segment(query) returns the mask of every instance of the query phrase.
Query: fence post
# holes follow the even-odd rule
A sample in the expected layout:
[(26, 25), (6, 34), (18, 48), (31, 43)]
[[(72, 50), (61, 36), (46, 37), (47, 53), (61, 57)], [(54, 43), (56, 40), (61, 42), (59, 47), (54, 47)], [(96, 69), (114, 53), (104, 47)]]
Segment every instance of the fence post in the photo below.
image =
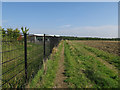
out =
[(54, 34), (54, 48), (56, 45), (56, 36)]
[(52, 53), (52, 37), (50, 35), (50, 53)]
[(24, 33), (24, 49), (25, 61), (25, 82), (27, 82), (27, 35), (28, 34)]
[(44, 39), (43, 44), (44, 42), (43, 47), (44, 52), (43, 55), (43, 62), (44, 70), (44, 74), (46, 74), (46, 65), (45, 61), (46, 63), (45, 56), (45, 52), (46, 54), (45, 49), (45, 35), (44, 33), (44, 37), (43, 41)]
[(44, 61), (45, 59), (45, 33), (44, 35), (44, 44), (43, 49), (44, 47), (44, 54), (43, 52), (44, 56)]

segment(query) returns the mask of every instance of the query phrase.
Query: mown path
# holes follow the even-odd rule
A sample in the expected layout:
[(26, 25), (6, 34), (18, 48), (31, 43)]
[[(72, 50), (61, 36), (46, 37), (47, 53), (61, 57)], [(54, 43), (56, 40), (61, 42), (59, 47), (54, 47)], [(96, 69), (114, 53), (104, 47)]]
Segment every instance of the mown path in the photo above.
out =
[(67, 85), (68, 84), (63, 81), (67, 78), (66, 77), (64, 74), (65, 73), (64, 69), (65, 71), (64, 60), (64, 44), (61, 52), (61, 60), (59, 60), (59, 64), (58, 69), (54, 83), (55, 86), (52, 88), (68, 88)]

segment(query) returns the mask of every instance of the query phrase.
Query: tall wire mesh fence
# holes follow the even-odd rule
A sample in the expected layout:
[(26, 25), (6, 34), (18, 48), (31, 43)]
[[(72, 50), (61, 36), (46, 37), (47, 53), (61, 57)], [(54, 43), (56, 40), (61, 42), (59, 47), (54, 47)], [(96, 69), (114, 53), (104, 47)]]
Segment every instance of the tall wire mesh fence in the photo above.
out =
[[(2, 65), (2, 74), (0, 74), (1, 77), (2, 75), (2, 83), (0, 87), (5, 88), (12, 87), (10, 88), (25, 87), (25, 83), (29, 81), (34, 77), (37, 72), (41, 67), (43, 63), (43, 60), (49, 56), (52, 51), (53, 47), (57, 45), (61, 39), (60, 37), (50, 36), (46, 35), (42, 36), (34, 36), (36, 35), (31, 36), (26, 34), (22, 34), (18, 32), (6, 31), (2, 31), (2, 41), (1, 39), (2, 47), (2, 51), (0, 53), (2, 53), (2, 62), (0, 62), (0, 65)], [(34, 40), (31, 40), (32, 39)]]

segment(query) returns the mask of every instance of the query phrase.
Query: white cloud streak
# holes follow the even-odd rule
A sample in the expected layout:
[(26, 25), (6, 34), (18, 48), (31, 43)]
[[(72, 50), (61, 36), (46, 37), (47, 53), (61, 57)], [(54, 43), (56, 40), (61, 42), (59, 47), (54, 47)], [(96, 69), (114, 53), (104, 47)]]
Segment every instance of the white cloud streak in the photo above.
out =
[(59, 27), (62, 28), (68, 28), (72, 26), (68, 24), (67, 24)]
[(2, 20), (2, 23), (7, 23), (9, 21), (7, 20)]
[(114, 37), (118, 37), (118, 26), (116, 25), (108, 25), (104, 26), (90, 26), (80, 27), (76, 27), (68, 29), (58, 30), (56, 33), (63, 35), (67, 35), (80, 36), (84, 36), (99, 37), (108, 37), (109, 38)]
[(87, 37), (93, 37), (108, 38), (117, 38), (118, 36), (118, 26), (116, 25), (105, 25), (103, 26), (90, 26), (78, 27), (64, 28), (59, 28), (58, 30), (54, 29), (50, 30), (51, 29), (42, 30), (44, 29), (38, 30), (32, 30), (31, 34), (32, 33), (39, 33), (37, 34), (41, 33), (39, 34), (47, 33), (45, 34), (59, 35), (68, 36), (72, 36)]

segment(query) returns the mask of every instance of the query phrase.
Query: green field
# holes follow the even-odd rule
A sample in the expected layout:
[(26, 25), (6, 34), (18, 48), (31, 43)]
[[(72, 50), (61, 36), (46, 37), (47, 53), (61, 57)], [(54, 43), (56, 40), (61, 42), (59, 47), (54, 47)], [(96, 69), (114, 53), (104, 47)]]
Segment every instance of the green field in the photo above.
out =
[[(56, 80), (57, 78), (59, 82), (60, 80), (58, 79), (65, 77), (65, 78), (61, 83), (65, 83), (67, 88), (118, 88), (118, 82), (119, 80), (118, 73), (120, 66), (119, 68), (119, 63), (120, 57), (114, 54), (109, 53), (99, 49), (87, 46), (82, 43), (75, 41), (62, 41), (58, 47), (57, 50), (56, 54), (52, 55), (55, 57), (49, 59), (46, 64), (47, 66), (47, 72), (48, 73), (44, 74), (43, 66), (41, 70), (40, 69), (31, 83), (30, 81), (28, 87), (33, 88), (54, 88), (56, 87)], [(61, 68), (62, 67), (59, 67), (61, 61), (60, 60), (61, 56), (62, 48), (64, 48), (64, 70), (65, 71), (61, 72), (64, 76), (58, 77), (57, 72), (59, 72)], [(62, 86), (58, 88), (64, 88), (64, 86)], [(59, 83), (61, 82), (57, 83), (57, 84), (61, 84)]]
[[(113, 55), (98, 49), (87, 46), (77, 42), (68, 41), (66, 42), (65, 43), (65, 61), (66, 71), (65, 75), (68, 77), (65, 81), (67, 82), (70, 87), (89, 88), (117, 88), (118, 86), (118, 79), (119, 81), (118, 74), (118, 69), (119, 67), (118, 62), (120, 59), (120, 57), (118, 56)], [(109, 64), (110, 63), (112, 64)]]

